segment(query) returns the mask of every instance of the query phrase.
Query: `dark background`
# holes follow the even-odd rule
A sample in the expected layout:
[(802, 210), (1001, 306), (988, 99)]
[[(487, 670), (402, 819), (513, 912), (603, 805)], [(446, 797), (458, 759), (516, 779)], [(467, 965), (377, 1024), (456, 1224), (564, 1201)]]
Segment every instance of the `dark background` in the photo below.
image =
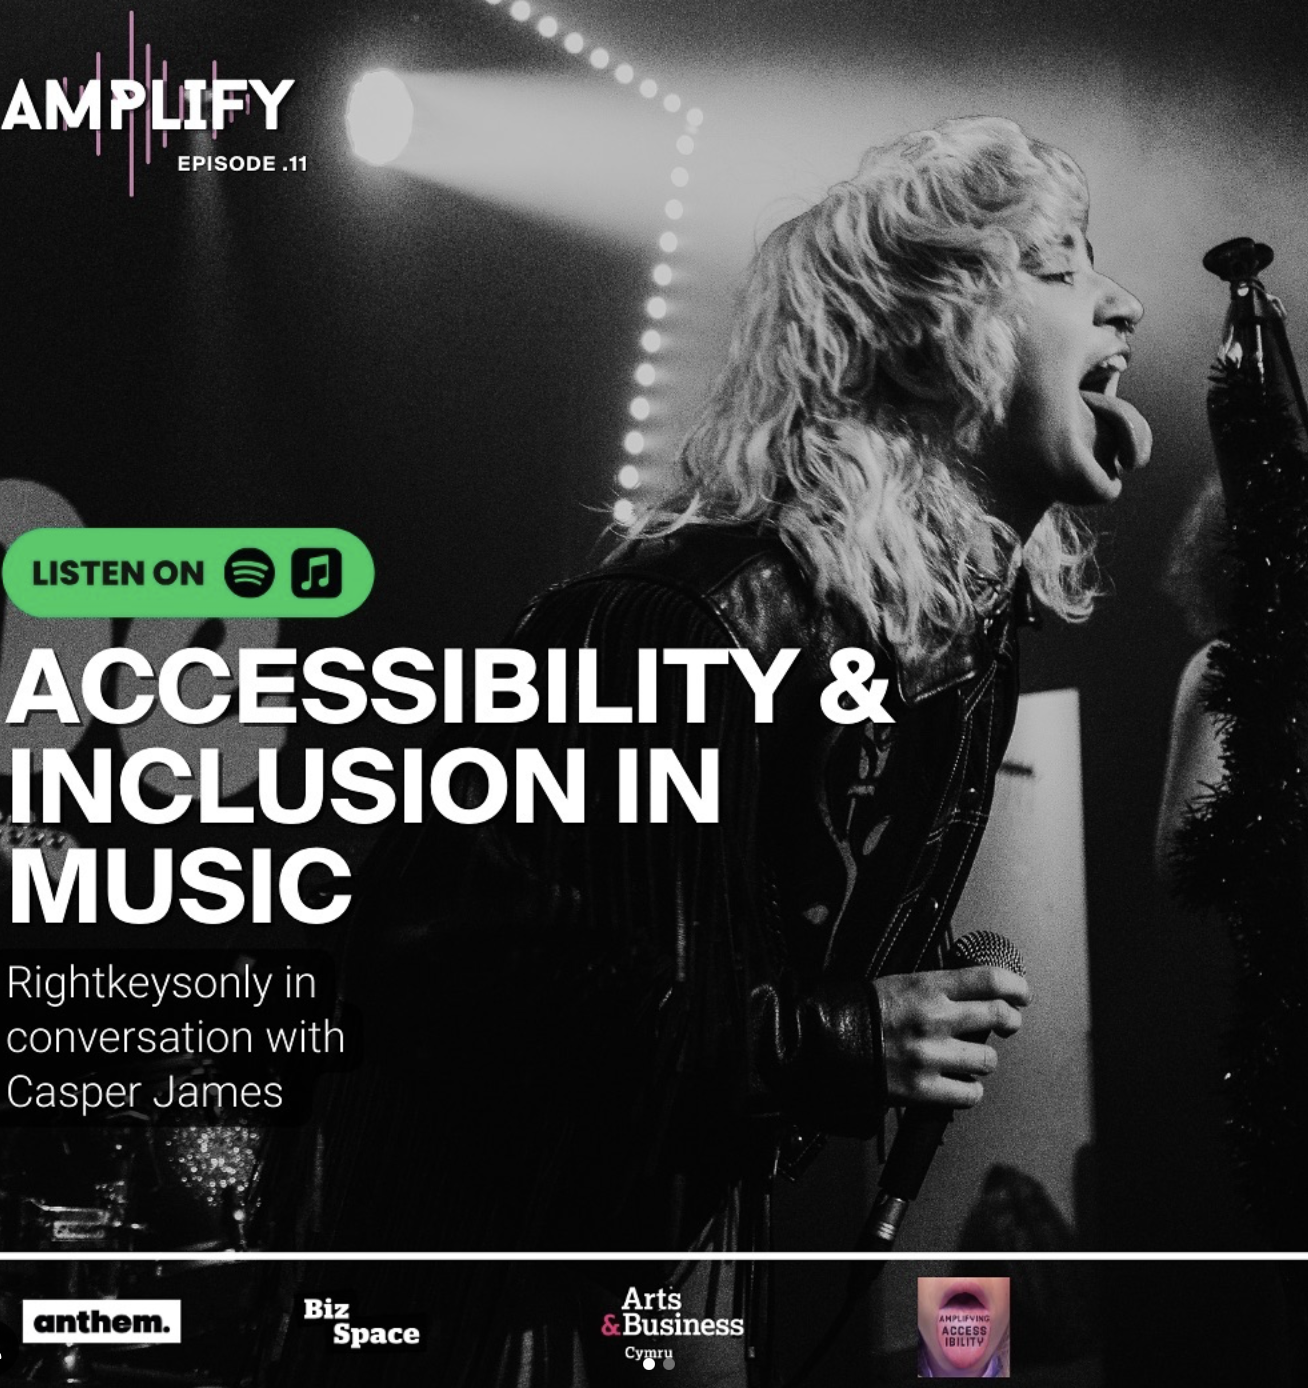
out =
[[(206, 5), (138, 4), (136, 35), (182, 71), (298, 78), (273, 144), (253, 120), (222, 136), (222, 150), (308, 155), (307, 174), (181, 176), (167, 159), (137, 173), (137, 197), (126, 197), (126, 152), (108, 135), (98, 161), (86, 133), (0, 133), (7, 449), (0, 476), (34, 479), (68, 498), (87, 525), (341, 525), (362, 537), (378, 561), (377, 586), (363, 610), (323, 630), (306, 621), (283, 624), (282, 644), (425, 648), (494, 643), (532, 592), (590, 562), (611, 499), (651, 255), (617, 240), (353, 161), (339, 119), (350, 83), (367, 66), (536, 75), (602, 82), (479, 0)], [(730, 98), (759, 71), (785, 70), (769, 114), (789, 124), (795, 92), (821, 105), (835, 70), (887, 74), (915, 94), (898, 127), (882, 105), (858, 145), (908, 127), (921, 108), (934, 120), (982, 108), (1013, 115), (1084, 160), (1097, 203), (1093, 233), (1103, 265), (1149, 306), (1127, 390), (1155, 425), (1156, 460), (1103, 522), (1112, 594), (1087, 628), (1048, 626), (1024, 645), (1026, 688), (1079, 687), (1082, 701), (1100, 1189), (1096, 1244), (1119, 1251), (1259, 1246), (1261, 1235), (1238, 1219), (1221, 1130), (1220, 1049), (1229, 961), (1218, 924), (1180, 917), (1154, 882), (1149, 859), (1172, 690), (1193, 643), (1156, 591), (1167, 537), (1209, 463), (1202, 390), (1223, 313), (1223, 291), (1196, 266), (1209, 244), (1252, 231), (1279, 251), (1269, 282), (1296, 315), (1308, 305), (1308, 249), (1302, 224), (1305, 18), (1298, 5), (911, 3), (579, 0), (563, 21), (616, 36), (718, 106), (723, 149), (735, 131)], [(95, 48), (109, 55), (105, 75), (125, 75), (126, 7), (10, 0), (0, 18), (0, 94), (19, 78), (88, 77)], [(396, 751), (401, 729), (293, 729), (289, 743), (363, 741)], [(369, 834), (336, 825), (286, 835), (331, 843), (357, 860)], [(64, 926), (68, 943), (139, 942), (139, 933)], [(714, 267), (706, 293), (725, 295), (749, 248), (730, 268)], [(170, 836), (180, 850), (215, 838), (198, 825)], [(82, 751), (115, 741), (92, 729)]]
[[(122, 1349), (90, 1347), (88, 1357), (131, 1385), (168, 1370), (183, 1373), (202, 1365), (212, 1382), (233, 1382), (255, 1346), (285, 1315), (287, 1333), (276, 1383), (319, 1383), (331, 1388), (406, 1388), (436, 1382), (444, 1317), (458, 1289), (479, 1274), (470, 1264), (346, 1261), (305, 1266), (274, 1262), (217, 1264), (44, 1261), (7, 1263), (0, 1271), (0, 1345), (21, 1326), (21, 1297), (62, 1297), (76, 1278), (80, 1296), (181, 1298), (185, 1328), (185, 1345)], [(1000, 1264), (972, 1274), (1011, 1276), (1013, 1379), (1034, 1388), (1096, 1388), (1100, 1385), (1255, 1383), (1280, 1387), (1304, 1382), (1295, 1336), (1297, 1317), (1289, 1308), (1302, 1293), (1302, 1277), (1286, 1264), (1106, 1261), (1078, 1268), (1065, 1264)], [(805, 1382), (807, 1388), (918, 1383), (913, 1350), (876, 1357), (849, 1332)], [(330, 1322), (302, 1320), (302, 1296), (348, 1302), (353, 1325), (419, 1325), (425, 1331), (420, 1351), (329, 1351)], [(775, 1359), (776, 1383), (793, 1373), (833, 1314), (834, 1299), (804, 1329), (802, 1349)], [(772, 1264), (794, 1277), (820, 1266), (838, 1300), (851, 1264)], [(1150, 1307), (1151, 1320), (1133, 1326), (1100, 1306), (1115, 1299)], [(593, 1275), (594, 1265), (544, 1264), (541, 1270), (560, 1284)], [(6, 1363), (29, 1372), (54, 1357), (31, 1346), (12, 1357), (6, 1344)], [(1184, 1314), (1166, 1313), (1185, 1304), (1208, 1312), (1201, 1326), (1186, 1326)], [(625, 1284), (652, 1291), (659, 1279), (629, 1268)], [(904, 1312), (913, 1316), (915, 1284), (903, 1287)], [(637, 1365), (629, 1365), (620, 1382), (645, 1382)], [(683, 1361), (670, 1382), (690, 1382)], [(938, 1263), (930, 1276), (954, 1271)]]

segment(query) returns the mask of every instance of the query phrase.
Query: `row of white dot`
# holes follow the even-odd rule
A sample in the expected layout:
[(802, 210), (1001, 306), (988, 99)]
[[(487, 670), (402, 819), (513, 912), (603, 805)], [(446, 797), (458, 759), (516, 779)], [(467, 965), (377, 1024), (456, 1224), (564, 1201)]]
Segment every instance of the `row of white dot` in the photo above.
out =
[[(650, 359), (663, 348), (663, 336), (657, 327), (650, 326), (641, 334), (640, 343), (645, 356), (634, 372), (635, 383), (643, 387), (652, 386), (658, 378), (658, 372)], [(661, 294), (654, 294), (645, 303), (645, 315), (656, 323), (665, 319), (669, 311), (669, 301)], [(628, 462), (618, 471), (618, 484), (627, 491), (641, 486), (642, 474), (634, 462)], [(631, 429), (623, 439), (625, 452), (633, 459), (645, 451), (646, 439), (640, 429)], [(629, 413), (638, 424), (649, 418), (652, 407), (648, 396), (642, 393), (634, 397), (629, 404)], [(665, 259), (654, 265), (651, 276), (656, 286), (665, 290), (673, 281), (673, 269)], [(634, 505), (627, 497), (619, 497), (613, 507), (614, 518), (619, 524), (628, 525), (634, 516)], [(670, 227), (661, 233), (658, 245), (664, 255), (670, 255), (678, 249), (678, 234)], [(665, 205), (664, 214), (671, 223), (683, 218), (685, 208), (681, 201), (673, 198)], [(694, 150), (694, 138), (684, 133), (677, 141), (678, 154), (689, 155)], [(687, 170), (680, 166), (673, 169), (672, 180), (675, 186), (684, 187), (689, 180)]]
[[(662, 335), (652, 326), (643, 333), (640, 342), (646, 357), (637, 367), (634, 375), (637, 385), (648, 389), (659, 377), (650, 358), (662, 349)], [(685, 158), (692, 154), (695, 147), (694, 133), (703, 121), (703, 112), (694, 106), (685, 113), (686, 130), (677, 138), (676, 151)], [(620, 487), (631, 491), (639, 486), (643, 476), (633, 461), (620, 468), (617, 478)], [(623, 448), (632, 459), (644, 453), (646, 441), (643, 432), (633, 427), (624, 437)], [(652, 407), (648, 396), (642, 393), (631, 399), (628, 412), (638, 424), (649, 418)], [(657, 294), (648, 299), (644, 308), (648, 317), (656, 322), (666, 318), (669, 305), (664, 295)], [(560, 23), (548, 13), (537, 18), (535, 30), (549, 41), (560, 33)], [(628, 498), (620, 497), (613, 505), (613, 516), (619, 524), (629, 524), (634, 515), (634, 506)], [(513, 0), (507, 11), (512, 18), (525, 24), (535, 12), (528, 0)], [(598, 45), (591, 48), (587, 61), (597, 70), (607, 70), (612, 60), (608, 50)], [(672, 267), (662, 260), (652, 269), (652, 280), (661, 289), (672, 284)], [(563, 48), (578, 57), (586, 50), (586, 40), (574, 30), (563, 37)], [(621, 62), (613, 70), (614, 79), (625, 86), (633, 82), (637, 73), (630, 63)], [(684, 215), (684, 205), (679, 198), (673, 197), (665, 204), (664, 213), (669, 222), (678, 222)], [(659, 237), (659, 249), (669, 256), (678, 248), (678, 237), (670, 227)], [(690, 180), (689, 171), (679, 162), (671, 171), (671, 182), (676, 189), (686, 188)], [(651, 100), (659, 94), (659, 83), (647, 76), (636, 88), (643, 97)], [(679, 112), (683, 103), (679, 95), (671, 92), (663, 96), (662, 107), (671, 114)], [(490, 5), (500, 5), (504, 0), (486, 0)]]
[[(561, 27), (557, 19), (550, 15), (542, 15), (534, 27), (543, 38), (552, 39), (557, 36)], [(524, 23), (535, 13), (529, 0), (513, 0), (508, 9), (511, 18)], [(612, 62), (610, 51), (597, 45), (591, 48), (588, 60), (593, 68), (606, 70)], [(563, 48), (575, 57), (581, 55), (587, 46), (582, 34), (572, 31), (563, 38)], [(630, 84), (635, 78), (635, 71), (631, 64), (624, 62), (614, 67), (614, 77), (621, 84)], [(652, 99), (659, 94), (659, 86), (655, 80), (647, 77), (641, 81), (637, 89), (644, 98)], [(664, 96), (662, 106), (670, 113), (678, 113), (682, 104), (681, 97), (673, 92)], [(692, 107), (686, 114), (687, 122), (695, 127), (702, 119), (702, 112)], [(504, 0), (486, 0), (490, 5), (500, 5)]]

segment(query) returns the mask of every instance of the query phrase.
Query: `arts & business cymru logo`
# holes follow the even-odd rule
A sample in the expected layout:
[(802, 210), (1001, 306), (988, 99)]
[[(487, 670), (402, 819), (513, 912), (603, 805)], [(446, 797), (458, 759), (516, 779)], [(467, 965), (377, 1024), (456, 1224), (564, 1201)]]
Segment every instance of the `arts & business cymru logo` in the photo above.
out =
[[(746, 1331), (743, 1317), (698, 1317), (681, 1315), (681, 1293), (663, 1288), (655, 1292), (643, 1292), (633, 1286), (628, 1288), (621, 1305), (621, 1313), (605, 1313), (600, 1328), (600, 1334), (609, 1339), (623, 1338), (638, 1341), (624, 1346), (623, 1357), (638, 1363), (648, 1371), (660, 1365), (667, 1371), (675, 1368), (675, 1350), (668, 1346), (650, 1345), (649, 1340), (678, 1337), (742, 1337)], [(673, 1312), (673, 1315), (650, 1315), (649, 1312)]]

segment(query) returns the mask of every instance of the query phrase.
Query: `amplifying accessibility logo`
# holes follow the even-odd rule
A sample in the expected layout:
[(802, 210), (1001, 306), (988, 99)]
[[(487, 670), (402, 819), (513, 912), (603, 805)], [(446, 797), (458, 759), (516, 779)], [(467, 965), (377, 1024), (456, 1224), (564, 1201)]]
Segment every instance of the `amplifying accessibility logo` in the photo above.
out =
[(41, 528), (22, 533), (9, 548), (3, 564), (3, 588), (18, 609), (36, 617), (334, 617), (358, 609), (372, 589), (375, 565), (365, 545), (348, 531), (332, 528)]

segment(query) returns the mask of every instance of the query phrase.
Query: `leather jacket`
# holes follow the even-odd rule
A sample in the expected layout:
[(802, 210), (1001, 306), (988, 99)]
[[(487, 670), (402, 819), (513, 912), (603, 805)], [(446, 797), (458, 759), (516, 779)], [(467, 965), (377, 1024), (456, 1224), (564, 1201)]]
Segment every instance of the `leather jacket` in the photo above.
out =
[[(759, 859), (791, 986), (767, 980), (754, 985), (755, 1075), (778, 1115), (816, 1126), (821, 1131), (867, 1137), (879, 1127), (885, 1102), (874, 994), (864, 986), (878, 976), (940, 966), (949, 924), (987, 821), (997, 771), (1012, 732), (1018, 683), (1014, 604), (999, 594), (983, 627), (926, 666), (907, 673), (856, 616), (816, 605), (792, 555), (775, 539), (762, 539), (753, 531), (697, 531), (643, 550), (619, 570), (627, 581), (674, 585), (706, 604), (732, 644), (748, 647), (763, 667), (787, 646), (802, 652), (782, 684), (774, 723), (758, 727), (763, 850)], [(820, 712), (820, 692), (832, 681), (831, 656), (850, 645), (876, 652), (876, 675), (892, 681), (887, 707), (895, 722), (832, 723)]]
[[(505, 766), (519, 747), (539, 748), (553, 767), (574, 747), (587, 752), (585, 824), (564, 824), (547, 809), (528, 824), (501, 817), (470, 828), (439, 821), (395, 831), (377, 858), (383, 882), (358, 912), (374, 974), (368, 1026), (401, 1102), (373, 1098), (365, 1124), (376, 1141), (364, 1167), (369, 1192), (404, 1190), (398, 1206), (354, 1190), (334, 1203), (348, 1215), (329, 1245), (468, 1250), (766, 1248), (769, 1187), (779, 1164), (825, 1133), (867, 1136), (878, 1131), (886, 1104), (874, 977), (935, 966), (985, 822), (1015, 712), (1017, 679), (1012, 594), (998, 593), (987, 621), (928, 667), (906, 672), (858, 618), (817, 602), (798, 565), (776, 538), (750, 529), (691, 527), (539, 597), (505, 644), (534, 652), (544, 670), (549, 649), (598, 648), (601, 704), (635, 704), (635, 651), (651, 647), (747, 647), (764, 669), (783, 647), (801, 651), (777, 692), (774, 722), (755, 724), (753, 698), (734, 671), (708, 681), (704, 721), (687, 718), (683, 680), (662, 669), (656, 720), (619, 725), (545, 719), (477, 731)], [(670, 748), (694, 777), (705, 747), (719, 752), (718, 822), (698, 824), (674, 803), (667, 823), (621, 824), (607, 768), (629, 748)], [(873, 650), (894, 723), (834, 724), (819, 708), (832, 653), (849, 646)], [(455, 792), (474, 805), (485, 794), (475, 777)]]

